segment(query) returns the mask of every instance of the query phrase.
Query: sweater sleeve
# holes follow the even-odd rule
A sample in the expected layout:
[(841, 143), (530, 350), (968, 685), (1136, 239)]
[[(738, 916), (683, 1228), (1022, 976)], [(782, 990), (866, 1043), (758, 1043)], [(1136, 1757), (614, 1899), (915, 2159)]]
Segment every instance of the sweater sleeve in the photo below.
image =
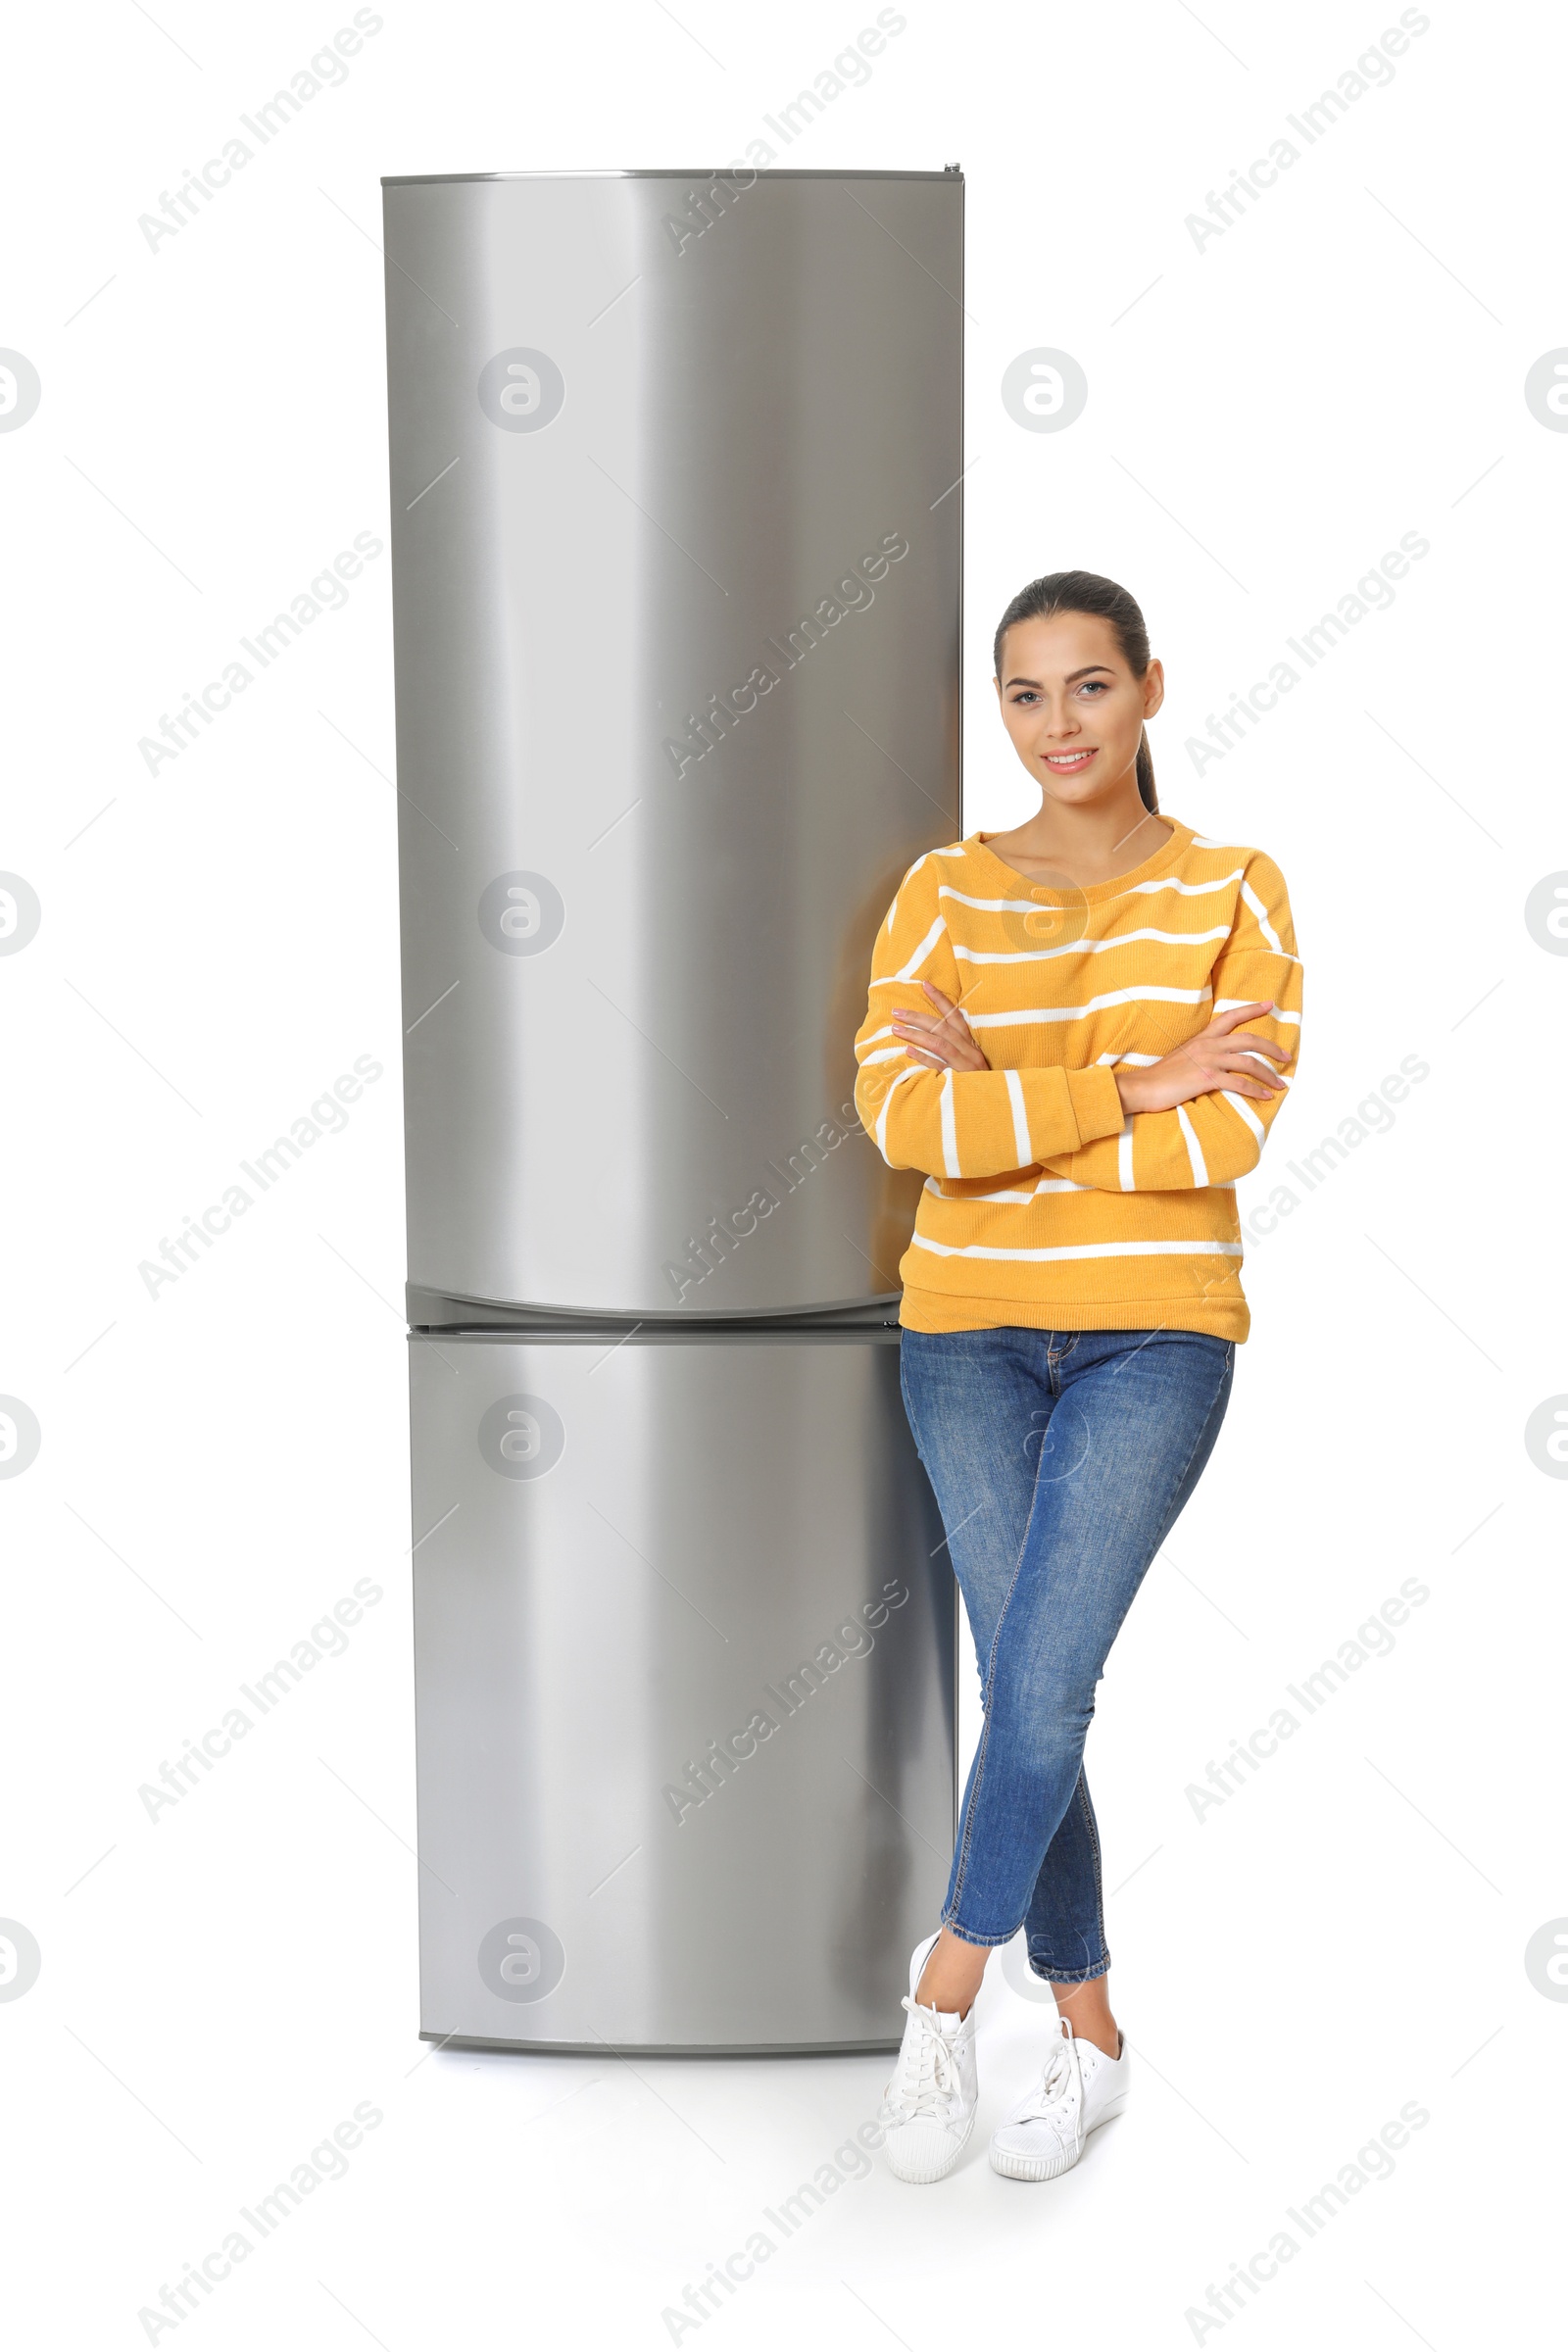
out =
[(1242, 880), (1235, 921), (1211, 970), (1212, 1005), (1201, 1008), (1203, 1027), (1222, 1011), (1250, 1002), (1271, 1002), (1276, 1009), (1246, 1024), (1248, 1030), (1277, 1042), (1291, 1058), (1268, 1066), (1287, 1079), (1287, 1090), (1259, 1098), (1222, 1090), (1206, 1094), (1172, 1109), (1136, 1113), (1119, 1124), (1119, 1133), (1051, 1158), (1050, 1172), (1095, 1189), (1113, 1191), (1172, 1191), (1231, 1184), (1257, 1165), (1267, 1135), (1294, 1078), (1300, 1035), (1302, 975), (1284, 878), (1270, 859), (1252, 852)]
[(865, 1018), (855, 1042), (858, 1072), (854, 1096), (860, 1120), (888, 1164), (949, 1178), (987, 1177), (1028, 1168), (1119, 1132), (1124, 1118), (1112, 1071), (1105, 1067), (1072, 1070), (1057, 1067), (937, 1071), (910, 1059), (890, 1026), (897, 1009), (933, 1013), (920, 984), (927, 979), (961, 1007), (965, 991), (941, 907), (938, 869), (929, 856), (908, 870), (876, 939)]

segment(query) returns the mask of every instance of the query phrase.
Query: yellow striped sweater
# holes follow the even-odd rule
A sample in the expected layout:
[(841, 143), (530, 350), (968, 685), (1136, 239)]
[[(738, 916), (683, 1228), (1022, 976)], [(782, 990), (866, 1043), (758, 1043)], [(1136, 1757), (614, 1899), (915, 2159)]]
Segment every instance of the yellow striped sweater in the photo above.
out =
[[(856, 1107), (889, 1166), (925, 1171), (912, 1240), (901, 1262), (903, 1325), (931, 1332), (1020, 1325), (1049, 1329), (1186, 1328), (1244, 1342), (1250, 1329), (1234, 1181), (1255, 1165), (1283, 1094), (1208, 1093), (1174, 1109), (1124, 1115), (1112, 1072), (1116, 1064), (1150, 1065), (1238, 1003), (1272, 1000), (1277, 1011), (1247, 1023), (1293, 1055), (1280, 1074), (1295, 1078), (1302, 978), (1283, 877), (1259, 851), (1208, 840), (1167, 814), (1173, 832), (1145, 863), (1108, 881), (1081, 888), (1036, 884), (1002, 859), (978, 833), (922, 857), (907, 870), (877, 937), (866, 1016), (857, 1039)], [(961, 1006), (990, 1069), (938, 1072), (910, 1060), (889, 1027), (896, 1007), (934, 1013), (919, 985), (927, 979)]]

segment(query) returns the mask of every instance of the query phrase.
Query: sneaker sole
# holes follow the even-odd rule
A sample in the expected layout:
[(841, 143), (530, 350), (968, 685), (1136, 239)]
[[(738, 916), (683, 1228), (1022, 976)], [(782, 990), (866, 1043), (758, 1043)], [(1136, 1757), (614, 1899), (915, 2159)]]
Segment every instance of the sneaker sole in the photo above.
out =
[[(1033, 2157), (999, 2148), (993, 2140), (990, 2157), (993, 2169), (1003, 2177), (1029, 2181), (1038, 2181), (1055, 2178), (1077, 2165), (1087, 2141), (1088, 2133), (1077, 2149), (1070, 2152), (1059, 2148), (1054, 2154)], [(1096, 2119), (1091, 2132), (1121, 2114), (1128, 2095), (1124, 2092)]]
[(884, 2148), (890, 2170), (899, 2180), (913, 2184), (930, 2184), (946, 2177), (956, 2164), (968, 2143), (973, 2132), (975, 2117), (972, 2113), (962, 2135), (944, 2161), (934, 2169), (900, 2170), (891, 2145), (885, 2143)]

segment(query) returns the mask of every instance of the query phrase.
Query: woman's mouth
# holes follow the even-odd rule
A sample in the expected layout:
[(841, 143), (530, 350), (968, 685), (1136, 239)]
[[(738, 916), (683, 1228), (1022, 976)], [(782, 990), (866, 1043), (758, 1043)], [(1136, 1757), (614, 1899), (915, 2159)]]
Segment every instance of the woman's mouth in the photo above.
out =
[(1045, 755), (1046, 763), (1056, 773), (1067, 774), (1079, 772), (1086, 767), (1096, 755), (1097, 746), (1088, 749), (1065, 753)]

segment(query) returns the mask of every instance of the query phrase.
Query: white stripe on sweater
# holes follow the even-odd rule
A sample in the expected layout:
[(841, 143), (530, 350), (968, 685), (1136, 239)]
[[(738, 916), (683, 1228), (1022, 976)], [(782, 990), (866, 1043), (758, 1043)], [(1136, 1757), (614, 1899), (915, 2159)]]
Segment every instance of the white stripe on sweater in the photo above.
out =
[(1006, 965), (1045, 961), (1070, 955), (1096, 954), (1136, 943), (1152, 942), (1179, 947), (1204, 944), (1229, 937), (1229, 926), (1221, 925), (1191, 934), (1177, 934), (1153, 928), (1144, 928), (1100, 939), (1082, 938), (1066, 945), (1035, 951), (1009, 952), (984, 952), (956, 943), (953, 952), (957, 960), (976, 964)]
[[(1154, 895), (1169, 890), (1187, 898), (1211, 894), (1244, 879), (1245, 867), (1204, 882), (1183, 882), (1179, 880), (1154, 878), (1131, 885), (1113, 896)], [(982, 897), (964, 893), (948, 884), (939, 884), (939, 896), (952, 898), (966, 906), (989, 911), (1016, 910), (1035, 913), (1042, 911), (1043, 902), (1037, 899)]]
[[(1260, 1015), (1259, 1019), (1271, 1019), (1282, 1024), (1299, 1027), (1301, 1018), (1300, 1011), (1280, 1010), (1277, 1006), (1271, 1013)], [(1216, 1016), (1223, 1011), (1236, 1008), (1256, 1000), (1233, 999), (1215, 999), (1214, 1012)], [(1288, 958), (1292, 961), (1298, 961), (1298, 958)]]
[(941, 853), (924, 853), (907, 870), (889, 909), (886, 927), (891, 936), (904, 886), (909, 882), (921, 869), (931, 856)]
[(1241, 895), (1255, 916), (1259, 927), (1271, 949), (1278, 954), (1284, 954), (1281, 941), (1269, 920), (1265, 905), (1249, 883), (1243, 879)]
[(938, 893), (939, 897), (950, 898), (964, 906), (987, 911), (1004, 911), (1012, 910), (1038, 914), (1049, 909), (1044, 908), (1041, 901), (1031, 898), (1013, 898), (982, 897), (964, 893), (948, 884), (940, 884)]
[(1200, 1142), (1184, 1105), (1176, 1105), (1176, 1111), (1180, 1129), (1185, 1141), (1194, 1187), (1206, 1190), (1209, 1181), (1205, 1162)]
[(1004, 1249), (976, 1245), (956, 1246), (937, 1243), (915, 1232), (909, 1247), (947, 1257), (971, 1257), (980, 1259), (1043, 1261), (1106, 1258), (1169, 1254), (1174, 1255), (1242, 1257), (1243, 1245), (1198, 1239), (1187, 1241), (1124, 1241), (1117, 1243), (1028, 1249)]
[(946, 927), (943, 917), (939, 914), (916, 950), (904, 966), (897, 972), (887, 975), (877, 984), (906, 983), (911, 980), (921, 963), (925, 960)]
[(1220, 1098), (1236, 1111), (1255, 1138), (1260, 1152), (1266, 1139), (1266, 1130), (1247, 1100), (1227, 1090), (1222, 1090)]
[(1152, 879), (1131, 885), (1117, 896), (1152, 895), (1171, 889), (1180, 895), (1189, 897), (1207, 894), (1241, 880), (1246, 872), (1243, 868), (1205, 882), (1184, 883), (1175, 879)]
[(875, 1143), (884, 1159), (888, 1159), (887, 1141), (887, 1125), (894, 1098), (900, 1085), (919, 1074), (917, 1065), (907, 1064), (905, 1068), (896, 1073), (887, 1091), (875, 1127)]
[(958, 1159), (956, 1136), (954, 1089), (954, 1074), (950, 1067), (942, 1073), (940, 1093), (940, 1121), (945, 1173), (951, 1177), (960, 1177), (962, 1172)]
[(1076, 1005), (1024, 1008), (1014, 1012), (966, 1014), (971, 1030), (1034, 1022), (1079, 1021), (1104, 1008), (1136, 1003), (1202, 1004), (1210, 998), (1207, 984), (1199, 989), (1179, 989), (1154, 985), (1136, 986), (1104, 993)]
[(1014, 1131), (1015, 1148), (1018, 1153), (1017, 1163), (1021, 1168), (1032, 1164), (1034, 1159), (1021, 1078), (1016, 1069), (1008, 1068), (1004, 1073)]
[(1096, 1188), (1065, 1179), (1042, 1177), (1031, 1190), (1004, 1188), (988, 1192), (949, 1196), (943, 1191), (942, 1180), (928, 1175), (924, 1188), (938, 1199), (956, 1205), (963, 1205), (971, 1202), (998, 1203), (1028, 1205), (1044, 1195), (1093, 1192)]

